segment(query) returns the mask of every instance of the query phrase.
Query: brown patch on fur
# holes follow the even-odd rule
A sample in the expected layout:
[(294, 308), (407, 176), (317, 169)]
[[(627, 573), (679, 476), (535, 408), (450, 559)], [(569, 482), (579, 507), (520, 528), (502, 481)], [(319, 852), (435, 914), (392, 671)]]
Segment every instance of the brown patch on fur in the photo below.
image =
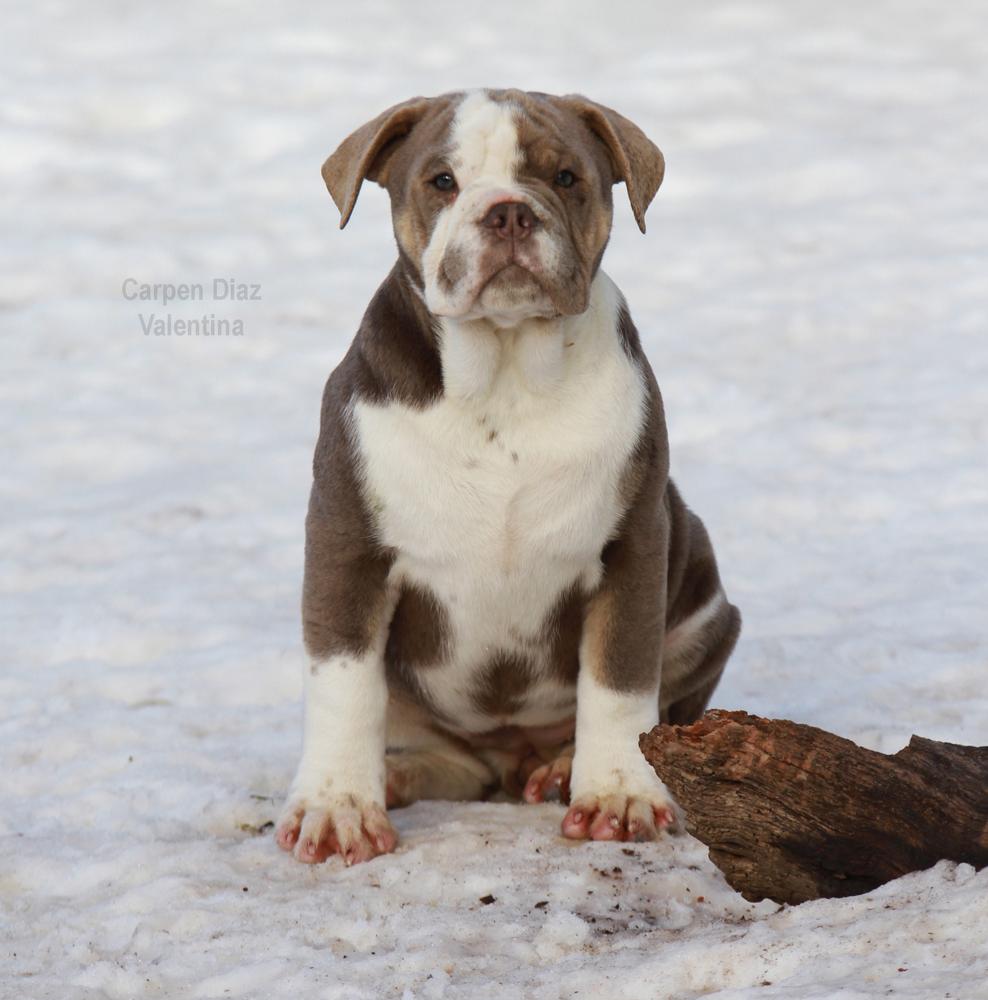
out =
[(619, 486), (619, 492), (626, 508), (633, 507), (643, 490), (652, 489), (662, 492), (668, 482), (668, 445), (662, 399), (656, 382), (641, 345), (638, 333), (623, 298), (618, 309), (617, 333), (625, 354), (645, 375), (647, 395), (646, 402), (646, 416), (639, 438), (623, 472)]
[(446, 659), (449, 630), (448, 618), (445, 610), (431, 590), (420, 584), (410, 584), (406, 583), (401, 590), (391, 622), (385, 653), (385, 660), (389, 670), (415, 669), (442, 664)]
[(395, 400), (409, 406), (424, 407), (438, 400), (443, 391), (441, 362), (430, 316), (411, 287), (399, 261), (379, 288), (365, 313), (356, 337), (347, 355), (329, 381), (341, 373), (340, 381), (350, 380), (352, 395), (376, 404)]
[(375, 542), (370, 515), (361, 494), (352, 448), (341, 417), (334, 416), (343, 387), (331, 378), (324, 396), (323, 425), (315, 458), (315, 474), (306, 521), (305, 566), (302, 607), (304, 643), (311, 657), (320, 658), (343, 652), (361, 654), (372, 645), (386, 602), (386, 581), (394, 557)]
[[(659, 678), (665, 614), (665, 557), (666, 530), (653, 502), (644, 498), (628, 512), (625, 531), (604, 550), (604, 577), (598, 591), (588, 602), (582, 649), (584, 668), (592, 671), (599, 682), (613, 690), (628, 692), (645, 691), (656, 685)], [(654, 522), (654, 531), (645, 530), (646, 522)]]
[(588, 603), (584, 620), (581, 641), (581, 651), (583, 662), (589, 669), (594, 670), (596, 678), (613, 686), (607, 664), (610, 653), (610, 634), (613, 629), (615, 594), (613, 588), (603, 586)]
[(622, 347), (626, 355), (633, 360), (641, 360), (644, 356), (637, 329), (632, 319), (626, 302), (622, 296), (618, 311), (617, 328), (618, 336)]
[[(323, 658), (343, 652), (359, 654), (367, 650), (371, 645), (384, 608), (384, 587), (391, 561), (387, 555), (368, 551), (356, 554), (350, 559), (342, 555), (339, 548), (331, 548), (324, 544), (331, 535), (316, 526), (322, 515), (321, 500), (314, 490), (307, 521), (306, 568), (303, 586), (303, 633), (306, 649), (313, 658)], [(345, 549), (356, 550), (358, 545), (344, 545)]]
[(584, 613), (586, 597), (581, 586), (576, 583), (561, 593), (546, 619), (542, 631), (548, 646), (548, 667), (550, 675), (563, 684), (576, 684), (579, 667), (579, 654), (581, 633), (584, 627)]
[(421, 288), (423, 284), (418, 261), (411, 258), (402, 248), (408, 246), (415, 246), (420, 238), (418, 224), (413, 212), (406, 209), (396, 208), (393, 213), (393, 229), (399, 249), (399, 259), (402, 263), (407, 273), (411, 276), (416, 287)]
[(467, 266), (460, 248), (454, 246), (447, 249), (442, 259), (437, 276), (437, 280), (442, 289), (447, 292), (451, 291), (467, 273)]
[(512, 715), (521, 709), (533, 678), (532, 664), (525, 656), (505, 651), (497, 651), (484, 666), (476, 671), (476, 680), (471, 693), (471, 701), (476, 710), (493, 717)]

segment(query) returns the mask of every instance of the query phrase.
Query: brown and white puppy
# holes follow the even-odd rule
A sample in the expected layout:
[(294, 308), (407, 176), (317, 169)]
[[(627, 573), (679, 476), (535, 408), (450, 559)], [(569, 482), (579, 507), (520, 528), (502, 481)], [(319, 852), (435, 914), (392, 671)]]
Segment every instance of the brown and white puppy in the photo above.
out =
[(649, 839), (674, 822), (674, 803), (638, 750), (638, 736), (661, 718), (689, 722), (702, 712), (737, 638), (741, 617), (724, 595), (709, 539), (668, 478), (668, 449), (661, 397), (622, 295), (599, 266), (612, 223), (612, 185), (624, 181), (638, 226), (663, 177), (663, 155), (632, 122), (588, 99), (511, 91), (470, 92), (409, 101), (385, 112), (347, 138), (322, 169), (345, 226), (365, 178), (389, 190), (400, 259), (370, 302), (352, 347), (326, 384), (307, 526), (303, 618), (308, 656), (304, 753), (276, 833), (279, 845), (309, 863), (339, 852), (348, 864), (394, 849), (397, 838), (384, 809), (420, 798), (477, 799), (502, 789), (536, 803), (556, 792), (571, 799), (561, 830), (568, 838)]

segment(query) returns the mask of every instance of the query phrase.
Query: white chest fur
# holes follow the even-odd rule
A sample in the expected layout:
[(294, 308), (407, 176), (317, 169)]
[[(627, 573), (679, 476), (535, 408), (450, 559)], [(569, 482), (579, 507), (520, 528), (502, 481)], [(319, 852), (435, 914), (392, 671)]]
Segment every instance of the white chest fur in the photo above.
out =
[(447, 611), (451, 633), (449, 662), (420, 676), (434, 702), (468, 729), (481, 731), (497, 724), (539, 725), (554, 721), (565, 702), (555, 681), (535, 683), (523, 710), (511, 719), (480, 718), (468, 703), (469, 677), (499, 650), (507, 651), (537, 634), (562, 591), (579, 580), (591, 587), (600, 576), (600, 553), (621, 516), (620, 479), (643, 423), (645, 392), (640, 370), (623, 351), (616, 329), (619, 292), (601, 272), (595, 280), (590, 308), (579, 316), (507, 331), (474, 324), (445, 328), (441, 348), (445, 393), (439, 402), (424, 409), (357, 402), (352, 414), (364, 471), (364, 484), (381, 542), (398, 552), (391, 576), (429, 587)]

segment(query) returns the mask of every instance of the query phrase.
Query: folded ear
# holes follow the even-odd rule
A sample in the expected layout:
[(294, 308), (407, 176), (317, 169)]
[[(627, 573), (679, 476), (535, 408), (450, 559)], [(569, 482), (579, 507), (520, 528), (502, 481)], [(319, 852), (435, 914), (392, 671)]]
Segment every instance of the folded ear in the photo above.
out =
[(340, 228), (344, 228), (352, 212), (364, 178), (385, 185), (388, 160), (400, 142), (423, 116), (432, 100), (419, 97), (393, 106), (348, 136), (322, 166), (322, 176), (331, 195), (341, 214)]
[(583, 118), (592, 131), (603, 141), (609, 152), (617, 181), (624, 181), (635, 218), (641, 232), (645, 232), (645, 211), (653, 199), (663, 179), (665, 166), (662, 153), (634, 123), (611, 109), (578, 95), (568, 95), (561, 100)]

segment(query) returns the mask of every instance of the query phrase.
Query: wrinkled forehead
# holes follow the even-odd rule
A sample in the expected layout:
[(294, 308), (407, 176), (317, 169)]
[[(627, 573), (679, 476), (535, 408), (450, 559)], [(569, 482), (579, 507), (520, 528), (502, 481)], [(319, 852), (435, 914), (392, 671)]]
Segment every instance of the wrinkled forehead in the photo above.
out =
[(423, 125), (413, 133), (411, 153), (419, 163), (438, 169), (447, 167), (453, 170), (461, 187), (479, 180), (502, 184), (515, 181), (526, 172), (538, 173), (561, 169), (606, 170), (609, 162), (599, 143), (579, 116), (546, 95), (513, 90), (478, 90), (448, 96)]

